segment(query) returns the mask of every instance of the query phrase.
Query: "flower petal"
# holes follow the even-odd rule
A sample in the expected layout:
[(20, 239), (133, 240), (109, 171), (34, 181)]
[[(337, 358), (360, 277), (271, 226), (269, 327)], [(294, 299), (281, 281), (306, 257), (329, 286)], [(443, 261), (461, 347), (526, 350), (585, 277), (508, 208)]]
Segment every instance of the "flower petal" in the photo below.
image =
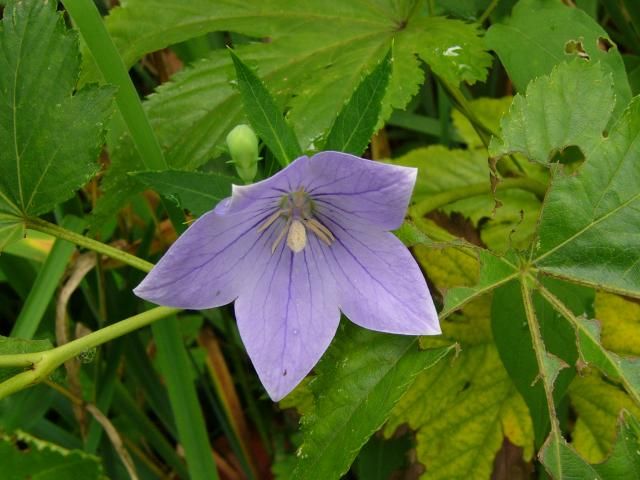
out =
[(365, 328), (391, 333), (417, 335), (429, 335), (441, 333), (436, 310), (424, 278), (416, 262), (406, 247), (392, 233), (380, 231), (365, 224), (345, 223), (346, 217), (337, 217), (331, 218), (323, 216), (319, 219), (331, 230), (336, 239), (330, 247), (322, 246), (322, 253), (330, 267), (338, 287), (338, 299), (341, 311), (352, 321)]
[(259, 226), (273, 213), (273, 209), (263, 209), (256, 206), (240, 213), (220, 215), (215, 210), (204, 214), (183, 233), (151, 271), (134, 290), (135, 294), (144, 299), (160, 305), (191, 309), (203, 309), (217, 307), (231, 302), (237, 297), (246, 281), (253, 276), (253, 269), (267, 262), (271, 255), (271, 245), (273, 241), (273, 230), (276, 226), (261, 233), (257, 231)]
[(257, 202), (264, 205), (271, 204), (277, 206), (282, 196), (297, 190), (304, 186), (304, 181), (309, 179), (308, 169), (309, 158), (305, 156), (298, 158), (285, 168), (279, 171), (271, 177), (256, 183), (248, 185), (233, 185), (231, 200), (227, 202), (223, 208), (226, 213), (233, 213), (238, 212)]
[(309, 161), (309, 179), (306, 188), (320, 211), (325, 208), (337, 209), (350, 216), (388, 230), (396, 229), (402, 224), (416, 180), (417, 170), (413, 168), (396, 166), (380, 163), (339, 152), (322, 152), (313, 156)]
[(282, 243), (276, 250), (266, 266), (257, 276), (257, 281), (242, 292), (235, 304), (236, 317), (241, 337), (261, 381), (272, 399), (278, 401), (291, 391), (310, 371), (330, 344), (338, 326), (340, 315), (337, 303), (336, 290), (330, 273), (326, 272), (326, 264), (312, 255), (311, 244), (316, 252), (320, 245), (316, 238), (310, 238), (307, 248), (298, 253), (294, 253)]

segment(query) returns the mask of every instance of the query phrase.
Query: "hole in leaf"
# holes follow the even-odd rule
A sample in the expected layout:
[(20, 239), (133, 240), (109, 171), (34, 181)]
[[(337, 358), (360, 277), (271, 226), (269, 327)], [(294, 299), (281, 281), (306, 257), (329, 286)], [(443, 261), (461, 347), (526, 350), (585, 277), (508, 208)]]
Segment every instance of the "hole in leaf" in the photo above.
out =
[(599, 37), (597, 41), (597, 47), (601, 50), (605, 52), (608, 52), (612, 47), (613, 49), (614, 45), (608, 38), (603, 37)]
[(28, 452), (30, 449), (29, 444), (22, 440), (16, 440), (15, 444), (18, 450), (19, 450), (22, 452)]
[(585, 51), (582, 40), (569, 40), (565, 45), (564, 50), (566, 54), (571, 55), (575, 55), (588, 61), (590, 58), (589, 54)]
[(567, 165), (567, 164), (578, 165), (584, 161), (585, 157), (583, 153), (579, 147), (572, 145), (565, 148), (557, 152), (554, 156), (552, 161), (561, 163)]

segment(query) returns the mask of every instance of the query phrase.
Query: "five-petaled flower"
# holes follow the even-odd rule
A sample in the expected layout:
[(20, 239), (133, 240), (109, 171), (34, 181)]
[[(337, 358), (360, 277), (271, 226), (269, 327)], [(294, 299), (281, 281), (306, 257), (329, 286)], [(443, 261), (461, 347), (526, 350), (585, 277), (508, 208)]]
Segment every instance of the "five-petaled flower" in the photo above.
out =
[(352, 322), (369, 329), (397, 334), (424, 335), (440, 333), (437, 315), (423, 275), (407, 248), (390, 232), (402, 223), (416, 179), (416, 169), (387, 165), (337, 152), (323, 152), (310, 157), (301, 157), (269, 179), (250, 185), (234, 187), (232, 195), (196, 221), (176, 242), (135, 290), (136, 295), (157, 304), (190, 309), (205, 309), (227, 304), (235, 300), (235, 312), (240, 334), (255, 368), (270, 397), (277, 401), (291, 391), (310, 371), (330, 344), (339, 324), (341, 310)]

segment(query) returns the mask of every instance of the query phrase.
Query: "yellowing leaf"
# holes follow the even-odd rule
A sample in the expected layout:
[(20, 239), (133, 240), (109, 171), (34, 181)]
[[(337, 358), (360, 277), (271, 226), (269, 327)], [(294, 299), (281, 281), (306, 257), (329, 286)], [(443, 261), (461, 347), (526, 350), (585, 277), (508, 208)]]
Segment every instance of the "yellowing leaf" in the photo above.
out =
[[(523, 457), (528, 460), (533, 455), (533, 429), (527, 407), (504, 369), (492, 339), (489, 317), (491, 302), (490, 297), (485, 296), (465, 305), (459, 313), (454, 313), (442, 322), (444, 337), (459, 342), (463, 350), (453, 361), (445, 360), (419, 375), (413, 385), (396, 406), (385, 429), (385, 434), (390, 437), (399, 425), (406, 423), (416, 431), (418, 460), (426, 466), (425, 479), (469, 478), (474, 479), (488, 479), (491, 475), (495, 456), (502, 446), (505, 436), (512, 443), (523, 448)], [(431, 279), (440, 289), (474, 284), (478, 276), (478, 262), (474, 257), (452, 248), (438, 250), (421, 247), (415, 251)], [(422, 347), (433, 347), (444, 340), (425, 336), (421, 341)]]
[[(445, 321), (443, 327), (446, 336), (460, 341), (463, 350), (455, 360), (442, 362), (421, 374), (393, 411), (384, 433), (390, 436), (399, 425), (406, 423), (416, 431), (418, 460), (426, 466), (426, 473), (422, 478), (433, 479), (467, 478), (474, 479), (490, 479), (496, 453), (500, 450), (505, 436), (514, 444), (524, 448), (524, 459), (530, 459), (533, 452), (533, 430), (527, 408), (503, 367), (494, 344), (490, 340), (488, 312), (489, 302), (485, 299), (467, 305), (464, 316), (452, 316), (453, 321)], [(470, 316), (469, 308), (476, 316)]]
[(616, 295), (602, 292), (597, 294), (595, 302), (596, 318), (601, 322), (601, 342), (606, 349), (620, 354), (640, 356), (640, 304), (636, 302), (630, 301)]
[(582, 377), (577, 377), (572, 384), (569, 391), (572, 403), (578, 416), (572, 436), (574, 448), (590, 463), (598, 463), (604, 461), (610, 453), (616, 439), (617, 426), (620, 415), (622, 409), (627, 409), (637, 417), (640, 413), (640, 409), (629, 397), (626, 393), (614, 385), (606, 382), (598, 375), (593, 374)]

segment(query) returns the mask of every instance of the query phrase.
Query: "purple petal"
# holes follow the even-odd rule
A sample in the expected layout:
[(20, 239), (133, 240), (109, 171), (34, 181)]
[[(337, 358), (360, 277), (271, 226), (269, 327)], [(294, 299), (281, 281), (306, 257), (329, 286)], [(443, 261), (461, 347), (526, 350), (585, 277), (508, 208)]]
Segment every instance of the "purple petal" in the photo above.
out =
[(160, 305), (191, 309), (203, 309), (216, 307), (232, 302), (239, 294), (247, 279), (252, 277), (254, 269), (264, 265), (270, 259), (273, 229), (276, 225), (261, 234), (256, 230), (274, 210), (255, 207), (239, 213), (221, 215), (212, 210), (202, 216), (184, 232), (133, 292), (141, 298)]
[(282, 244), (274, 253), (265, 268), (260, 271), (256, 270), (256, 282), (245, 289), (235, 303), (236, 318), (243, 342), (261, 381), (272, 399), (278, 401), (291, 391), (310, 371), (330, 344), (338, 326), (340, 316), (335, 285), (322, 260), (312, 255), (311, 245), (316, 252), (320, 245), (316, 238), (310, 238), (306, 249), (296, 254)]
[(271, 204), (277, 206), (282, 196), (299, 189), (304, 186), (304, 181), (309, 179), (308, 170), (309, 157), (304, 156), (297, 159), (285, 168), (281, 170), (271, 177), (256, 183), (249, 185), (233, 185), (231, 200), (225, 204), (224, 209), (225, 213), (233, 213), (238, 212), (256, 203), (264, 204)]
[(391, 233), (381, 231), (365, 224), (347, 223), (347, 216), (335, 216), (331, 218), (321, 215), (320, 220), (331, 230), (336, 239), (330, 247), (324, 247), (321, 252), (329, 265), (337, 284), (340, 309), (352, 322), (369, 329), (391, 333), (415, 335), (429, 335), (441, 333), (436, 310), (424, 278), (416, 262), (406, 247)]
[(336, 152), (324, 152), (314, 155), (309, 161), (309, 179), (306, 188), (320, 211), (324, 208), (337, 209), (361, 222), (365, 221), (386, 230), (396, 229), (402, 224), (411, 196), (416, 179), (417, 170), (413, 168), (394, 166), (363, 159), (352, 155)]

